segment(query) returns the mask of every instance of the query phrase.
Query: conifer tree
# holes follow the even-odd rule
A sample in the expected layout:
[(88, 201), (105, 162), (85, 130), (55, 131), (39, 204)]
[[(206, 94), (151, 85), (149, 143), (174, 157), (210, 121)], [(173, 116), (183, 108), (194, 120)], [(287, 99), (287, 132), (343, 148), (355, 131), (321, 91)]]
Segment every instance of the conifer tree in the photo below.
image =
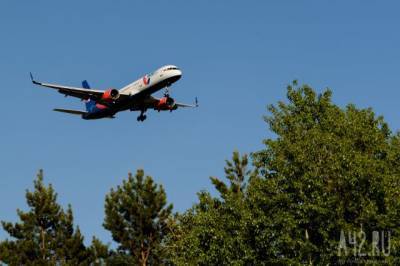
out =
[(247, 182), (257, 176), (257, 172), (248, 169), (248, 155), (240, 156), (239, 152), (235, 151), (231, 161), (227, 160), (224, 170), (228, 184), (218, 178), (214, 177), (210, 178), (220, 197), (213, 197), (209, 192), (203, 191), (198, 194), (199, 202), (193, 206), (194, 207), (183, 214), (178, 216), (169, 239), (170, 252), (172, 255), (172, 261), (177, 265), (257, 265), (254, 259), (252, 247), (246, 240), (247, 236), (247, 225), (249, 221), (250, 211), (246, 206), (247, 190)]
[(17, 211), (20, 221), (19, 223), (2, 222), (3, 229), (12, 237), (0, 243), (0, 261), (10, 265), (77, 265), (86, 261), (89, 254), (83, 243), (83, 237), (80, 232), (79, 228), (74, 228), (73, 221), (73, 216), (71, 206), (69, 206), (65, 212), (57, 202), (57, 195), (51, 185), (45, 186), (43, 182), (43, 171), (40, 170), (34, 183), (34, 191), (26, 191), (26, 198), (29, 209), (27, 212), (18, 209)]
[(150, 176), (145, 176), (143, 170), (138, 170), (135, 176), (129, 174), (128, 179), (123, 181), (123, 184), (115, 189), (111, 189), (110, 193), (106, 196), (105, 205), (105, 216), (104, 227), (111, 232), (113, 239), (119, 244), (118, 248), (118, 252), (114, 254), (110, 260), (123, 264), (127, 264), (133, 260), (135, 264), (146, 265), (157, 265), (165, 263), (165, 257), (163, 243), (168, 232), (168, 219), (171, 217), (172, 205), (167, 205), (166, 193), (161, 185), (157, 185)]
[(88, 248), (90, 252), (90, 256), (87, 261), (92, 263), (90, 264), (95, 266), (100, 265), (105, 265), (110, 256), (110, 253), (108, 245), (103, 244), (100, 240), (93, 236), (91, 246)]
[(210, 177), (211, 180), (215, 187), (220, 193), (223, 198), (228, 192), (230, 192), (238, 194), (244, 190), (246, 183), (245, 178), (251, 174), (251, 171), (247, 169), (248, 165), (248, 158), (247, 153), (241, 157), (238, 151), (233, 151), (232, 161), (226, 160), (226, 165), (224, 169), (225, 174), (230, 183), (230, 188), (228, 188), (226, 184), (222, 181), (215, 177)]

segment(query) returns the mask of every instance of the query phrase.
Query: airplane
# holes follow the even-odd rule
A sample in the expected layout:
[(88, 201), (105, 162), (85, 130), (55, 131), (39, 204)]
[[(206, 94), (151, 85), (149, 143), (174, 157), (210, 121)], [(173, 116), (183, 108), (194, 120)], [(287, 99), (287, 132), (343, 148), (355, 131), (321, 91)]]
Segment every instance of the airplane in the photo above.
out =
[[(157, 111), (172, 111), (182, 107), (198, 107), (197, 96), (195, 99), (195, 104), (190, 104), (178, 103), (169, 95), (170, 86), (181, 78), (182, 72), (179, 68), (173, 65), (166, 65), (151, 73), (145, 75), (141, 78), (131, 83), (119, 90), (112, 88), (104, 91), (91, 88), (86, 80), (82, 81), (82, 88), (59, 85), (39, 82), (34, 79), (32, 73), (30, 73), (31, 80), (33, 84), (58, 90), (58, 92), (65, 95), (65, 97), (70, 96), (78, 98), (85, 101), (86, 111), (65, 109), (55, 108), (54, 111), (76, 115), (80, 115), (83, 119), (88, 120), (106, 118), (115, 118), (116, 113), (127, 110), (134, 111), (140, 111), (140, 115), (137, 117), (137, 121), (144, 121), (147, 117), (145, 114), (148, 109), (153, 109)], [(164, 97), (158, 98), (151, 96), (154, 93), (165, 88)]]

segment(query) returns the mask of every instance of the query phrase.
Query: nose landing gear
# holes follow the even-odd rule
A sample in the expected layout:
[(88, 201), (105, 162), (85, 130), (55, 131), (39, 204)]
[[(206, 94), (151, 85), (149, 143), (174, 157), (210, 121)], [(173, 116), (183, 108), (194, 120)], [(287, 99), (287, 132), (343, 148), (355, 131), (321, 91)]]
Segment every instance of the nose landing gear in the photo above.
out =
[(170, 96), (170, 84), (169, 84), (165, 87), (164, 92), (164, 97), (165, 97), (169, 98)]

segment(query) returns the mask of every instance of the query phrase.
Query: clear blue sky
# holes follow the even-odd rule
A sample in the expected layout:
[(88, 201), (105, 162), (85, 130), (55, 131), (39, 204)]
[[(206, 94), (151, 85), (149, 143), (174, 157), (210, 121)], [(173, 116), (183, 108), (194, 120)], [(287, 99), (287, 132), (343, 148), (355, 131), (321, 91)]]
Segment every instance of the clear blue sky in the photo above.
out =
[[(44, 168), (46, 183), (52, 183), (59, 195), (59, 202), (64, 206), (71, 202), (76, 220), (88, 242), (94, 234), (106, 242), (111, 242), (111, 235), (102, 228), (105, 194), (138, 168), (142, 168), (166, 189), (169, 201), (174, 204), (175, 211), (184, 211), (196, 201), (196, 192), (205, 189), (212, 191), (208, 177), (212, 175), (223, 176), (224, 160), (229, 158), (233, 150), (249, 152), (263, 148), (262, 139), (272, 136), (262, 119), (267, 105), (285, 99), (287, 84), (294, 79), (307, 83), (321, 91), (326, 87), (333, 88), (333, 100), (341, 106), (351, 102), (361, 107), (373, 107), (377, 114), (383, 115), (395, 131), (399, 129), (400, 65), (399, 5), (394, 1), (159, 1), (42, 1), (0, 1), (0, 66), (1, 90), (0, 162), (1, 166), (0, 189), (0, 220), (17, 221), (16, 208), (26, 209), (25, 189), (32, 188), (32, 182), (38, 169)], [(78, 99), (63, 97), (54, 91), (31, 85), (28, 73), (32, 71), (39, 80), (76, 86), (86, 78), (94, 88), (105, 89), (111, 87), (120, 88), (144, 74), (166, 64), (174, 64), (183, 69), (183, 78), (173, 86), (173, 95), (177, 100), (190, 103), (198, 95), (201, 108), (167, 113), (148, 112), (148, 119), (143, 124), (136, 121), (137, 113), (121, 112), (115, 120), (84, 121), (74, 116), (52, 112), (53, 108), (84, 108)], [(5, 231), (0, 230), (0, 240), (6, 237)]]

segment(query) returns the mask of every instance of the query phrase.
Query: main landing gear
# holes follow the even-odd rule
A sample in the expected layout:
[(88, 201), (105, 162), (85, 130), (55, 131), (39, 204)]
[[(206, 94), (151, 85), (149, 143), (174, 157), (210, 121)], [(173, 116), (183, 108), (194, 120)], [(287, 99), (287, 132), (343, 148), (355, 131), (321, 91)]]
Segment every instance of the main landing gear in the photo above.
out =
[(137, 117), (137, 121), (143, 122), (147, 117), (146, 115), (141, 115)]
[(137, 121), (143, 122), (147, 117), (144, 113), (145, 113), (145, 110), (142, 110), (140, 115), (137, 117)]

